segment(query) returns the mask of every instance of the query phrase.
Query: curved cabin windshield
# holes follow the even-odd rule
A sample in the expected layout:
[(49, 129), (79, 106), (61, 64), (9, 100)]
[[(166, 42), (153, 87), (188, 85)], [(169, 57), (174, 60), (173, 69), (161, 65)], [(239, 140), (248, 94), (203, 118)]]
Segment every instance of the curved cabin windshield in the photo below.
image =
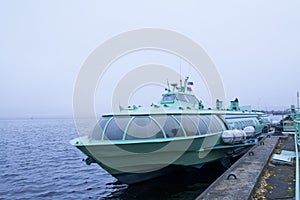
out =
[(163, 96), (162, 101), (174, 101), (176, 99), (176, 95), (174, 94), (166, 94), (164, 95)]
[(199, 100), (193, 95), (186, 95), (186, 97), (188, 100), (188, 102), (195, 104), (199, 104)]
[(208, 134), (215, 133), (219, 133), (226, 129), (222, 121), (215, 115), (182, 115), (176, 114), (174, 115), (131, 116), (114, 116), (102, 117), (99, 121), (94, 130), (89, 136), (90, 139), (99, 140), (134, 140), (155, 139), (159, 139), (179, 137), (192, 137)]
[(176, 94), (164, 94), (162, 100), (162, 102), (169, 102), (177, 100), (179, 101), (195, 104), (199, 104), (199, 101), (196, 96), (195, 96), (191, 94), (178, 93)]

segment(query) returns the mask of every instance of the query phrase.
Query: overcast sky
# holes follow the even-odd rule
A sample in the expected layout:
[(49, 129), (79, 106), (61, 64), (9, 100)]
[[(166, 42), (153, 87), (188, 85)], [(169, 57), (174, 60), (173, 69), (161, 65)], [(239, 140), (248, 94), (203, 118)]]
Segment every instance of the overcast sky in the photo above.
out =
[[(0, 6), (0, 117), (63, 116), (71, 116), (74, 85), (81, 66), (92, 51), (103, 42), (117, 34), (139, 28), (149, 27), (173, 30), (187, 36), (204, 48), (215, 64), (222, 78), (228, 102), (238, 96), (243, 105), (269, 109), (287, 107), (291, 104), (296, 104), (296, 92), (300, 90), (299, 80), (300, 72), (300, 2), (291, 0), (211, 1), (106, 1), (78, 1), (74, 0), (64, 1), (56, 0), (40, 1), (26, 0), (28, 1), (2, 0)], [(195, 77), (194, 82), (201, 82)], [(200, 92), (196, 95), (202, 98)], [(174, 67), (178, 70), (178, 65)]]

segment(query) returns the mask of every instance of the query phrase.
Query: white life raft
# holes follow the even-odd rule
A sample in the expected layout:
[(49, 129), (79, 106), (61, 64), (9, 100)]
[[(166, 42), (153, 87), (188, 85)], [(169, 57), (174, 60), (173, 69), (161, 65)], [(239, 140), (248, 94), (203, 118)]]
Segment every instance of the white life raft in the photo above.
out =
[(255, 128), (252, 126), (248, 126), (243, 129), (246, 133), (247, 137), (254, 137), (255, 135)]
[(232, 144), (241, 143), (245, 140), (247, 136), (245, 131), (241, 130), (240, 130), (234, 129), (236, 130), (229, 130), (223, 131), (222, 135), (222, 139), (224, 143), (228, 144)]

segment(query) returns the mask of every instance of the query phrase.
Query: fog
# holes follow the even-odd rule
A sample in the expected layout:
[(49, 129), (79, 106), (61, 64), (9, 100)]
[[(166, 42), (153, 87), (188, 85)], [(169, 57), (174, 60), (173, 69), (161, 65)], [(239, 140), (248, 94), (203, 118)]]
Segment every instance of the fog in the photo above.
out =
[[(108, 1), (60, 1), (56, 0), (40, 1), (34, 0), (20, 1), (11, 0), (0, 2), (0, 22), (1, 26), (0, 37), (0, 117), (33, 117), (72, 116), (72, 101), (75, 82), (82, 65), (94, 49), (113, 36), (130, 30), (148, 27), (164, 29), (175, 31), (187, 36), (203, 47), (215, 64), (222, 79), (225, 90), (226, 102), (238, 97), (242, 105), (250, 105), (254, 108), (261, 109), (280, 109), (287, 108), (292, 104), (296, 104), (296, 92), (300, 90), (299, 86), (300, 64), (299, 48), (300, 44), (300, 24), (299, 1), (259, 0), (245, 1)], [(97, 112), (109, 112), (112, 92), (116, 84), (123, 74), (135, 66), (151, 62), (162, 63), (171, 67), (183, 76), (190, 75), (190, 79), (194, 82), (194, 92), (207, 106), (211, 106), (215, 100), (210, 99), (201, 76), (195, 75), (191, 66), (180, 58), (159, 52), (144, 51), (144, 52), (131, 55), (116, 62), (99, 83), (101, 85), (95, 93), (95, 107)], [(137, 90), (132, 97), (131, 102), (149, 105), (153, 102), (158, 101), (164, 88), (157, 86), (150, 86)]]

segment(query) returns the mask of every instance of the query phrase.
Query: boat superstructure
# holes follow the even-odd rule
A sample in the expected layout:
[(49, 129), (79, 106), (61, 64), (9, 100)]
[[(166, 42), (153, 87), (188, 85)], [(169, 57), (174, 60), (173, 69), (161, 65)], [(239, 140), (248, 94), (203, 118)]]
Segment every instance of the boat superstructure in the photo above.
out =
[(278, 124), (276, 124), (276, 129), (283, 132), (295, 132), (295, 128), (294, 123), (295, 119), (299, 117), (300, 115), (300, 109), (295, 107), (295, 105), (291, 105), (290, 109), (285, 110), (286, 113), (289, 113), (286, 115), (282, 114), (282, 118)]
[(266, 124), (264, 122), (261, 117), (263, 113), (240, 108), (238, 99), (233, 100), (228, 109), (223, 108), (222, 101), (216, 100), (216, 109), (205, 109), (202, 103), (192, 92), (192, 82), (188, 82), (188, 78), (186, 78), (183, 86), (172, 83), (173, 89), (167, 88), (164, 93), (160, 102), (151, 104), (150, 108), (145, 108), (138, 106), (129, 106), (126, 108), (120, 107), (120, 112), (108, 114), (104, 114), (96, 125), (93, 131), (87, 136), (73, 139), (71, 143), (89, 157), (85, 160), (87, 164), (96, 163), (98, 164), (121, 182), (129, 184), (135, 183), (147, 180), (169, 173), (176, 171), (176, 167), (189, 167), (200, 168), (205, 164), (211, 162), (220, 161), (241, 155), (256, 143)]

